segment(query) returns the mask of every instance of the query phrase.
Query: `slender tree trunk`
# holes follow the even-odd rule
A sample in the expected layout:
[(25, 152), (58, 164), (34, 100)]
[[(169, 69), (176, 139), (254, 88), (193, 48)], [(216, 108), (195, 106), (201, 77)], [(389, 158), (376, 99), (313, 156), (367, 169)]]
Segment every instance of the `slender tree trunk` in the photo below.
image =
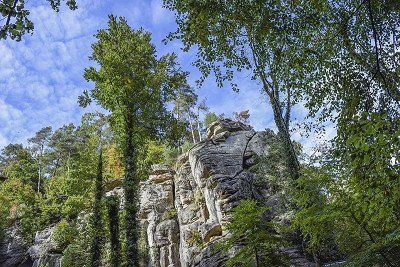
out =
[(133, 120), (133, 113), (128, 111), (125, 120), (126, 133), (124, 150), (125, 162), (125, 177), (124, 181), (125, 201), (125, 207), (126, 213), (125, 217), (126, 229), (125, 233), (126, 235), (126, 247), (127, 267), (137, 267), (139, 263), (138, 243), (139, 231), (139, 225), (137, 215), (139, 206), (138, 187), (139, 182), (136, 176), (136, 150), (133, 138), (133, 129), (134, 125)]
[(111, 250), (111, 266), (114, 267), (119, 267), (120, 265), (121, 249), (121, 244), (119, 238), (119, 216), (118, 218), (119, 210), (119, 200), (117, 196), (109, 196), (107, 202), (108, 217), (109, 225), (110, 238)]
[(38, 157), (38, 179), (37, 192), (39, 193), (40, 190), (41, 178), (42, 173), (41, 168), (43, 152), (43, 146), (41, 146), (40, 151)]
[(70, 152), (68, 152), (67, 165), (67, 177), (70, 178)]
[(99, 154), (97, 174), (95, 182), (95, 197), (93, 211), (93, 219), (92, 223), (94, 231), (92, 239), (91, 254), (91, 266), (96, 267), (100, 266), (101, 248), (102, 236), (101, 231), (102, 233), (101, 212), (101, 203), (103, 192), (103, 185), (102, 162), (102, 151), (101, 149)]
[[(294, 147), (290, 137), (289, 126), (290, 112), (290, 108), (292, 104), (290, 100), (290, 95), (288, 95), (286, 111), (286, 114), (283, 114), (282, 104), (280, 103), (279, 98), (278, 83), (273, 83), (271, 84), (266, 76), (265, 71), (265, 64), (259, 61), (257, 54), (257, 48), (252, 37), (251, 33), (251, 29), (247, 28), (246, 30), (248, 35), (250, 48), (252, 53), (253, 61), (258, 75), (263, 85), (263, 88), (269, 97), (271, 106), (273, 110), (274, 116), (274, 120), (279, 132), (279, 136), (284, 147), (286, 162), (292, 180), (297, 180), (299, 177), (300, 167)], [(287, 92), (290, 94), (290, 91)]]
[(39, 194), (40, 189), (41, 179), (41, 172), (40, 161), (39, 159), (38, 173), (39, 177), (38, 178), (37, 191)]
[(196, 140), (194, 132), (194, 128), (192, 118), (190, 114), (190, 110), (188, 110), (189, 122), (190, 128), (191, 130), (193, 143), (196, 143)]
[(284, 151), (287, 165), (290, 175), (293, 180), (297, 180), (299, 177), (300, 166), (297, 157), (294, 147), (293, 143), (291, 140), (288, 124), (290, 123), (284, 120), (283, 117), (281, 105), (277, 99), (273, 96), (270, 96), (270, 100), (274, 115), (274, 120), (279, 132), (278, 134), (284, 147)]
[(201, 130), (199, 118), (199, 111), (198, 109), (197, 116), (197, 124), (199, 139), (200, 143), (202, 141), (201, 132)]
[(260, 260), (259, 259), (258, 252), (256, 248), (254, 248), (255, 257), (256, 263), (256, 267), (260, 266), (260, 261), (259, 263)]

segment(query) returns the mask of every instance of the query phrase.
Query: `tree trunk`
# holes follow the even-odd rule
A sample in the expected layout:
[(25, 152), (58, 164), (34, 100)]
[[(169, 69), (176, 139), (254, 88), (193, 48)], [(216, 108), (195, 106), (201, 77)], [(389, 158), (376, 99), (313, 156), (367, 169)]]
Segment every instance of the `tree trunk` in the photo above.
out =
[(125, 119), (126, 134), (124, 151), (125, 161), (125, 176), (124, 180), (125, 202), (125, 209), (126, 213), (125, 217), (126, 229), (125, 233), (126, 235), (126, 247), (127, 267), (137, 267), (139, 263), (138, 242), (139, 225), (137, 215), (139, 206), (138, 187), (139, 182), (136, 176), (136, 152), (133, 137), (133, 112), (127, 112)]
[(40, 162), (39, 160), (38, 173), (39, 174), (37, 188), (37, 192), (38, 194), (40, 190), (41, 176), (41, 171)]
[(194, 128), (192, 120), (190, 113), (190, 110), (188, 110), (189, 122), (190, 128), (191, 130), (193, 143), (196, 143), (196, 140), (194, 132)]
[(275, 96), (270, 95), (270, 102), (273, 109), (274, 116), (274, 120), (279, 132), (278, 134), (281, 141), (284, 147), (284, 151), (287, 165), (292, 180), (297, 180), (299, 177), (300, 166), (297, 157), (294, 147), (293, 143), (291, 140), (289, 131), (288, 126), (289, 122), (284, 121), (282, 115), (282, 111), (281, 104), (273, 97)]
[(107, 202), (108, 217), (109, 225), (110, 238), (111, 250), (111, 266), (114, 267), (119, 267), (120, 265), (121, 249), (121, 244), (119, 238), (119, 220), (118, 216), (119, 210), (119, 200), (117, 196), (109, 196)]
[(102, 237), (101, 232), (102, 232), (101, 213), (101, 203), (103, 192), (103, 185), (102, 162), (102, 151), (101, 149), (99, 154), (97, 174), (95, 182), (95, 197), (93, 211), (93, 220), (92, 222), (94, 231), (92, 240), (91, 253), (91, 266), (96, 267), (100, 266), (101, 262), (100, 263), (101, 253), (101, 242)]
[(200, 143), (202, 141), (201, 132), (200, 124), (199, 117), (199, 111), (198, 109), (197, 118), (197, 125), (198, 131), (199, 139)]

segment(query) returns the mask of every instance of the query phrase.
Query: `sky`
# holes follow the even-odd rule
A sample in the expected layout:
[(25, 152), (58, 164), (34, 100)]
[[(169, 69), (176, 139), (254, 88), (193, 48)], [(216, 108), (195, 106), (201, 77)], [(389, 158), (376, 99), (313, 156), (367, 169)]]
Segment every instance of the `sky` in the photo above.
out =
[[(35, 26), (34, 35), (26, 34), (21, 42), (9, 40), (0, 40), (0, 149), (9, 143), (26, 143), (27, 138), (31, 137), (43, 127), (51, 126), (55, 129), (69, 123), (79, 124), (82, 113), (101, 109), (94, 105), (84, 109), (77, 104), (77, 97), (85, 90), (91, 89), (93, 84), (86, 82), (83, 76), (84, 69), (94, 64), (89, 59), (91, 44), (96, 40), (93, 36), (97, 30), (106, 28), (109, 14), (125, 17), (131, 27), (144, 29), (152, 33), (152, 41), (156, 45), (158, 56), (172, 52), (177, 53), (179, 62), (183, 69), (190, 72), (189, 80), (193, 87), (200, 74), (192, 64), (196, 57), (195, 51), (183, 52), (179, 41), (174, 41), (164, 45), (163, 40), (168, 34), (176, 29), (174, 13), (162, 7), (162, 0), (77, 0), (78, 8), (74, 12), (63, 6), (59, 13), (54, 12), (45, 0), (26, 1), (31, 12), (30, 17)], [(228, 117), (237, 111), (250, 110), (250, 124), (257, 130), (268, 128), (275, 130), (273, 115), (266, 96), (262, 94), (259, 83), (251, 80), (249, 74), (240, 74), (236, 80), (240, 89), (239, 93), (233, 92), (229, 86), (218, 88), (214, 79), (210, 78), (197, 91), (200, 100), (205, 98), (210, 110), (218, 114), (223, 113)], [(326, 135), (317, 137), (314, 133), (309, 137), (302, 137), (297, 130), (293, 132), (293, 139), (300, 141), (308, 152), (320, 142), (333, 137), (335, 128), (329, 127)], [(292, 121), (301, 121), (307, 111), (299, 104), (293, 109)]]

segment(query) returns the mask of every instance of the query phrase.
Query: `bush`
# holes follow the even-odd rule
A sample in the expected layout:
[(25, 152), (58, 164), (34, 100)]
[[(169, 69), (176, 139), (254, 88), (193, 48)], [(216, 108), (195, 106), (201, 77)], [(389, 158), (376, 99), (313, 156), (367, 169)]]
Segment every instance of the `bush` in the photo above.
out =
[(62, 207), (62, 211), (61, 211), (63, 218), (69, 219), (75, 219), (82, 210), (84, 210), (86, 203), (85, 205), (85, 200), (83, 196), (70, 196), (65, 202)]
[(61, 260), (62, 266), (77, 267), (81, 267), (88, 266), (87, 261), (89, 257), (88, 253), (84, 251), (84, 247), (78, 242), (72, 244), (68, 245), (66, 249), (64, 250), (62, 259)]
[(78, 234), (78, 232), (74, 224), (68, 222), (67, 220), (63, 219), (57, 224), (55, 229), (52, 235), (52, 239), (61, 250), (64, 250), (67, 246), (73, 242), (75, 238)]
[(239, 205), (233, 209), (231, 221), (227, 225), (227, 229), (231, 235), (218, 244), (217, 248), (227, 252), (234, 248), (237, 248), (235, 255), (228, 260), (225, 266), (273, 266), (287, 266), (285, 258), (280, 250), (284, 244), (282, 237), (277, 233), (275, 224), (271, 221), (269, 221), (262, 217), (269, 208), (267, 207), (258, 205), (255, 200), (242, 200)]

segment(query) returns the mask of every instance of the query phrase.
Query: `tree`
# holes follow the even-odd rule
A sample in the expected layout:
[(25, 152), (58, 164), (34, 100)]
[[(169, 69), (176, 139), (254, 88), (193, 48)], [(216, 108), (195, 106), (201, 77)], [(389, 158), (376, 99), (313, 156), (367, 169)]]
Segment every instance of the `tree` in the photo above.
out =
[(41, 191), (40, 190), (41, 183), (41, 179), (43, 175), (43, 163), (44, 154), (50, 139), (50, 137), (52, 133), (52, 128), (50, 127), (45, 127), (40, 130), (36, 133), (34, 137), (28, 139), (28, 142), (32, 144), (32, 147), (31, 147), (33, 154), (36, 159), (38, 166), (38, 176), (37, 192)]
[(234, 112), (234, 116), (235, 120), (236, 120), (245, 124), (248, 124), (249, 122), (249, 116), (250, 118), (249, 110), (244, 110), (246, 111)]
[(179, 121), (181, 121), (185, 124), (189, 124), (189, 128), (191, 133), (193, 143), (196, 143), (195, 128), (195, 121), (193, 109), (197, 103), (198, 97), (190, 86), (185, 83), (183, 87), (182, 85), (177, 91), (172, 100), (174, 106), (173, 111)]
[(277, 233), (273, 223), (262, 217), (269, 207), (260, 206), (253, 200), (248, 199), (241, 201), (239, 205), (234, 208), (232, 212), (232, 217), (230, 221), (227, 225), (227, 229), (229, 233), (228, 237), (219, 244), (219, 248), (226, 252), (234, 248), (236, 251), (234, 256), (225, 263), (227, 267), (238, 266), (287, 266), (279, 249), (283, 246), (282, 239)]
[(76, 135), (76, 127), (71, 122), (69, 125), (65, 125), (58, 129), (53, 134), (50, 139), (49, 146), (51, 148), (50, 157), (53, 165), (52, 167), (54, 176), (56, 169), (62, 164), (60, 163), (65, 163), (67, 170), (67, 178), (70, 174), (71, 164), (71, 157), (78, 153), (77, 145), (78, 139)]
[(208, 112), (209, 109), (206, 104), (206, 99), (203, 99), (197, 106), (197, 114), (196, 118), (197, 124), (197, 129), (200, 143), (202, 140), (202, 128), (203, 128), (201, 124), (200, 117), (200, 112)]
[[(29, 18), (30, 11), (25, 8), (25, 0), (3, 0), (0, 4), (0, 11), (2, 18), (5, 22), (0, 28), (0, 39), (5, 39), (9, 37), (13, 40), (20, 41), (22, 37), (25, 33), (31, 33), (34, 28), (34, 24)], [(57, 13), (59, 10), (61, 0), (46, 0)], [(77, 7), (75, 0), (67, 0), (66, 4), (71, 10), (75, 10)]]
[(30, 185), (37, 185), (37, 179), (38, 181), (37, 172), (37, 165), (35, 161), (29, 151), (20, 144), (10, 144), (2, 148), (0, 158), (2, 175), (8, 178), (14, 178), (20, 180), (25, 184)]
[(93, 208), (92, 224), (93, 226), (93, 234), (91, 248), (91, 266), (93, 267), (100, 266), (101, 262), (100, 261), (102, 245), (102, 226), (101, 211), (103, 191), (103, 165), (102, 150), (100, 147), (100, 152), (98, 162), (97, 173), (95, 183), (95, 196)]
[(119, 238), (120, 231), (119, 228), (119, 208), (120, 202), (117, 196), (111, 196), (107, 198), (106, 202), (108, 214), (109, 230), (110, 234), (111, 252), (111, 261), (112, 267), (118, 267), (120, 266), (121, 258), (120, 260), (121, 252), (121, 246)]
[(207, 127), (209, 127), (212, 123), (216, 121), (224, 118), (224, 114), (217, 115), (213, 112), (207, 112), (205, 115), (203, 124)]
[[(260, 81), (263, 90), (267, 95), (273, 111), (275, 123), (278, 129), (285, 151), (287, 166), (293, 180), (299, 178), (299, 164), (294, 146), (290, 137), (290, 119), (291, 109), (298, 99), (297, 92), (298, 80), (296, 76), (289, 75), (293, 68), (297, 68), (299, 64), (295, 50), (297, 46), (297, 31), (302, 25), (293, 23), (292, 10), (297, 4), (292, 4), (274, 1), (244, 1), (240, 0), (226, 1), (202, 1), (194, 2), (190, 0), (164, 0), (164, 6), (176, 12), (177, 31), (169, 35), (169, 39), (177, 38), (183, 40), (185, 52), (193, 46), (198, 47), (197, 58), (194, 64), (198, 67), (203, 75), (199, 82), (202, 83), (206, 77), (213, 73), (219, 86), (223, 86), (224, 81), (232, 81), (235, 71), (250, 70), (252, 74), (252, 78)], [(235, 84), (231, 83), (234, 90), (238, 89)]]
[(124, 18), (109, 16), (108, 29), (98, 31), (96, 35), (97, 42), (92, 45), (92, 53), (91, 58), (99, 65), (98, 69), (92, 67), (85, 69), (85, 78), (89, 81), (94, 81), (95, 87), (89, 92), (85, 92), (80, 99), (81, 104), (88, 104), (92, 98), (104, 108), (111, 111), (111, 125), (124, 152), (124, 163), (125, 171), (124, 184), (125, 200), (126, 248), (127, 266), (137, 266), (139, 261), (138, 254), (138, 235), (139, 227), (137, 215), (139, 202), (138, 188), (140, 179), (137, 172), (138, 154), (146, 140), (153, 138), (164, 138), (176, 133), (177, 122), (166, 108), (166, 101), (171, 98), (171, 94), (185, 82), (186, 74), (179, 69), (176, 63), (176, 57), (173, 53), (157, 58), (155, 48), (151, 43), (151, 35), (142, 29), (136, 30), (131, 29)]

